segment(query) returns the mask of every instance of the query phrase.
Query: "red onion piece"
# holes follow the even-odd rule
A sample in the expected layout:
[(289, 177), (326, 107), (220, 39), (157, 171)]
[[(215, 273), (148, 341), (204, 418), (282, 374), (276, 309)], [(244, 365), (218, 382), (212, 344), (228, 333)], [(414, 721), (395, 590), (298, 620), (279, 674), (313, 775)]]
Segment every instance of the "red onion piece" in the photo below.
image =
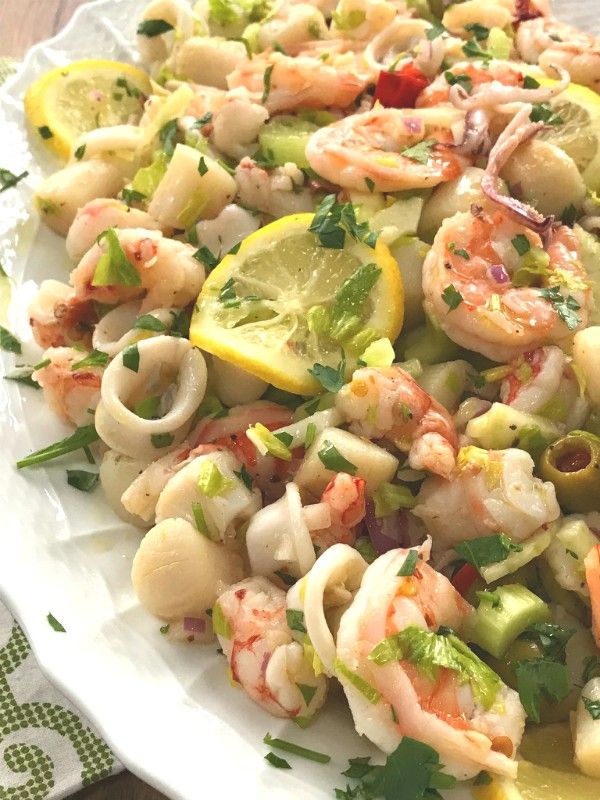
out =
[(206, 628), (206, 620), (200, 618), (190, 617), (183, 617), (183, 628), (184, 632), (191, 633), (196, 633), (200, 634), (205, 632)]
[(515, 17), (516, 21), (522, 21), (534, 19), (544, 15), (532, 6), (531, 0), (516, 0), (515, 7)]
[(411, 545), (409, 534), (409, 520), (407, 511), (400, 510), (389, 516), (380, 518), (375, 517), (374, 504), (369, 499), (366, 504), (366, 512), (364, 520), (370, 540), (379, 555), (397, 548), (410, 547)]
[(493, 280), (500, 284), (506, 283), (510, 281), (510, 277), (502, 264), (494, 264), (489, 267), (488, 270), (489, 275), (493, 278)]

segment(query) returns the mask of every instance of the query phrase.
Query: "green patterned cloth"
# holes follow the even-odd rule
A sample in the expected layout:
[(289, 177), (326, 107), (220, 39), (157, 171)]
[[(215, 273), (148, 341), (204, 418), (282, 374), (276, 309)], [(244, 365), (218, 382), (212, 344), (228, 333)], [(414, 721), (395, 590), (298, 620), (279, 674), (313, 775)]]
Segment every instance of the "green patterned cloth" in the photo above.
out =
[[(57, 800), (72, 794), (81, 788), (104, 778), (123, 768), (107, 746), (72, 705), (49, 684), (40, 671), (24, 633), (7, 609), (0, 602), (0, 800)], [(0, 85), (15, 70), (15, 62), (11, 59), (0, 58)]]

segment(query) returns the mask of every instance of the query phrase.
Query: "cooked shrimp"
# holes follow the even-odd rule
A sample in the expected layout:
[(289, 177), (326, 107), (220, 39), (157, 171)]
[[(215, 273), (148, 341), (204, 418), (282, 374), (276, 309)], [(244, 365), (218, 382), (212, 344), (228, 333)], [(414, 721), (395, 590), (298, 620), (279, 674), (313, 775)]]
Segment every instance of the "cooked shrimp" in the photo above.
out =
[(553, 78), (553, 66), (559, 66), (568, 71), (573, 81), (600, 92), (600, 39), (573, 26), (550, 17), (540, 17), (524, 21), (519, 25), (515, 41), (518, 53), (528, 63), (537, 64)]
[(58, 281), (49, 279), (42, 282), (36, 295), (28, 307), (29, 321), (35, 340), (42, 348), (68, 346), (76, 343), (86, 346), (91, 344), (93, 326), (97, 321), (97, 312), (92, 301), (76, 297), (75, 292), (71, 287)]
[(246, 468), (269, 502), (280, 497), (285, 489), (285, 483), (298, 467), (299, 459), (295, 457), (289, 462), (274, 458), (268, 455), (262, 456), (246, 435), (248, 427), (259, 422), (272, 431), (290, 424), (292, 420), (292, 413), (288, 408), (266, 401), (258, 401), (250, 404), (232, 407), (227, 415), (214, 419), (210, 416), (200, 421), (188, 438), (195, 448), (200, 444), (212, 444), (230, 450)]
[[(219, 596), (213, 611), (213, 625), (230, 666), (232, 679), (243, 688), (252, 700), (277, 717), (290, 718), (312, 716), (322, 705), (326, 697), (327, 681), (323, 675), (316, 676), (310, 662), (306, 660), (302, 646), (294, 641), (286, 620), (286, 593), (264, 578), (254, 577), (235, 584)], [(297, 684), (303, 684), (315, 689), (308, 705)]]
[(365, 500), (365, 480), (355, 477), (341, 471), (329, 482), (321, 497), (321, 502), (329, 508), (331, 524), (325, 529), (310, 530), (310, 534), (314, 544), (321, 552), (337, 543), (353, 545), (356, 538), (357, 527), (363, 519), (366, 511)]
[(534, 462), (525, 450), (515, 449), (489, 451), (470, 446), (460, 450), (458, 457), (458, 474), (449, 482), (436, 477), (427, 478), (421, 487), (413, 513), (423, 520), (437, 550), (446, 550), (461, 541), (502, 532), (515, 541), (523, 541), (540, 528), (557, 519), (560, 513), (553, 484), (533, 476)]
[(409, 453), (409, 464), (414, 469), (427, 469), (446, 478), (452, 474), (458, 448), (458, 439), (452, 418), (448, 411), (428, 394), (409, 374), (396, 365), (388, 368), (363, 368), (354, 372), (351, 382), (345, 385), (337, 395), (336, 406), (350, 424), (351, 431), (371, 439), (385, 438)]
[(119, 200), (106, 198), (98, 198), (87, 203), (78, 211), (66, 237), (66, 246), (67, 252), (72, 261), (78, 262), (93, 245), (100, 234), (109, 228), (141, 228), (149, 230), (161, 230), (160, 224), (144, 211), (129, 207)]
[(564, 352), (557, 346), (548, 346), (524, 353), (507, 366), (510, 371), (502, 381), (500, 388), (500, 395), (502, 402), (522, 411), (550, 416), (558, 422), (566, 423), (568, 429), (582, 425), (588, 409), (588, 403), (582, 395), (577, 378)]
[[(513, 759), (524, 729), (525, 715), (516, 692), (509, 688), (454, 635), (444, 644), (448, 648), (456, 647), (466, 661), (462, 672), (433, 664), (428, 671), (410, 657), (410, 643), (432, 638), (442, 625), (460, 633), (472, 609), (445, 577), (426, 564), (421, 553), (412, 575), (401, 577), (398, 573), (412, 551), (398, 548), (378, 558), (365, 572), (361, 586), (351, 606), (342, 617), (337, 637), (337, 674), (344, 688), (358, 732), (366, 736), (387, 753), (392, 752), (404, 736), (410, 736), (429, 745), (439, 752), (444, 771), (460, 779), (470, 778), (482, 769), (515, 778), (517, 766)], [(389, 638), (400, 645), (399, 652), (388, 658), (373, 649)], [(356, 688), (361, 682), (366, 691)]]
[(600, 545), (595, 545), (586, 557), (584, 561), (586, 574), (586, 582), (588, 586), (590, 595), (592, 611), (592, 629), (596, 644), (600, 649)]
[(525, 238), (529, 248), (535, 248), (548, 263), (542, 274), (541, 284), (545, 287), (558, 287), (565, 300), (570, 297), (578, 315), (577, 329), (586, 325), (590, 291), (581, 261), (578, 241), (570, 228), (562, 226), (552, 230), (545, 247), (541, 237), (523, 225), (513, 221), (500, 211), (489, 213), (475, 209), (477, 213), (459, 213), (443, 223), (425, 260), (423, 268), (424, 307), (451, 339), (461, 345), (497, 361), (507, 361), (526, 351), (545, 344), (564, 341), (572, 334), (553, 303), (532, 286), (514, 286), (512, 277), (520, 265), (520, 256), (512, 243), (517, 236)]
[(119, 243), (128, 261), (138, 273), (141, 280), (141, 286), (106, 285), (93, 285), (94, 275), (100, 259), (106, 251), (106, 241), (94, 244), (71, 274), (70, 278), (78, 298), (110, 304), (119, 304), (138, 298), (143, 298), (140, 309), (141, 313), (160, 307), (183, 307), (196, 299), (204, 280), (204, 268), (193, 256), (195, 249), (190, 245), (163, 237), (159, 230), (126, 229), (116, 231)]
[[(447, 145), (454, 143), (450, 126), (463, 120), (463, 112), (450, 109), (434, 109), (408, 110), (377, 107), (370, 111), (352, 115), (318, 130), (310, 137), (306, 149), (306, 156), (312, 168), (320, 175), (334, 184), (364, 192), (371, 181), (376, 192), (393, 192), (421, 188), (430, 188), (459, 176), (467, 163), (462, 157), (452, 152)], [(410, 149), (426, 140), (423, 153), (416, 154)]]
[(276, 52), (256, 54), (251, 60), (234, 70), (227, 78), (229, 88), (245, 87), (258, 98), (265, 92), (266, 96), (263, 104), (270, 113), (295, 110), (299, 108), (325, 108), (329, 106), (345, 108), (351, 105), (368, 84), (368, 74), (358, 75), (354, 57), (348, 60), (343, 56), (344, 60), (342, 64), (337, 63), (335, 55), (330, 60), (332, 64), (315, 57), (299, 55), (292, 57)]
[(100, 389), (104, 366), (77, 366), (89, 353), (68, 347), (51, 347), (44, 352), (42, 363), (51, 362), (33, 372), (32, 377), (42, 387), (45, 401), (59, 417), (78, 426), (89, 424), (93, 421), (93, 415), (100, 398)]

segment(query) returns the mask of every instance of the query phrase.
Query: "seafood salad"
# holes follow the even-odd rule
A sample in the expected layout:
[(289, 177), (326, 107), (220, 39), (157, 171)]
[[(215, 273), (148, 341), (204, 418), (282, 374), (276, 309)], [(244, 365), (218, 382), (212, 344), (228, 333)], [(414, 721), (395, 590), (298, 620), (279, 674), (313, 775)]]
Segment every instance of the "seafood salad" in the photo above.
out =
[[(554, 17), (547, 0), (213, 0), (152, 0), (137, 22), (138, 65), (85, 60), (43, 74), (24, 97), (31, 133), (66, 163), (32, 188), (42, 222), (63, 238), (73, 271), (41, 282), (27, 312), (40, 357), (8, 374), (22, 392), (38, 389), (46, 404), (74, 432), (17, 462), (22, 470), (83, 450), (91, 466), (66, 472), (72, 490), (101, 492), (123, 522), (141, 531), (130, 577), (141, 606), (156, 619), (155, 634), (180, 647), (210, 647), (234, 688), (270, 715), (308, 727), (340, 684), (356, 730), (382, 751), (382, 764), (354, 757), (336, 797), (420, 800), (467, 781), (478, 799), (600, 797), (600, 39)], [(269, 747), (325, 763), (328, 755), (266, 735)], [(534, 756), (558, 740), (564, 764), (541, 766)], [(28, 176), (2, 168), (0, 191), (11, 191)], [(19, 357), (22, 342), (0, 326), (0, 345)], [(269, 751), (270, 766), (290, 769), (288, 761)]]

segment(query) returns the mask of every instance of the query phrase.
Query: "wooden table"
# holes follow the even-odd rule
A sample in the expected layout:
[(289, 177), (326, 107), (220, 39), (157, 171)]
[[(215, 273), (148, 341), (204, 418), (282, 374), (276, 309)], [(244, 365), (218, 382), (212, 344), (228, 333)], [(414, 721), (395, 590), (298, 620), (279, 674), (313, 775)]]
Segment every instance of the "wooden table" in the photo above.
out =
[[(20, 58), (32, 44), (51, 36), (64, 26), (71, 17), (75, 9), (87, 0), (0, 0), (0, 55)], [(151, 788), (130, 773), (126, 772), (96, 784), (74, 795), (71, 800), (166, 800), (165, 796)]]

